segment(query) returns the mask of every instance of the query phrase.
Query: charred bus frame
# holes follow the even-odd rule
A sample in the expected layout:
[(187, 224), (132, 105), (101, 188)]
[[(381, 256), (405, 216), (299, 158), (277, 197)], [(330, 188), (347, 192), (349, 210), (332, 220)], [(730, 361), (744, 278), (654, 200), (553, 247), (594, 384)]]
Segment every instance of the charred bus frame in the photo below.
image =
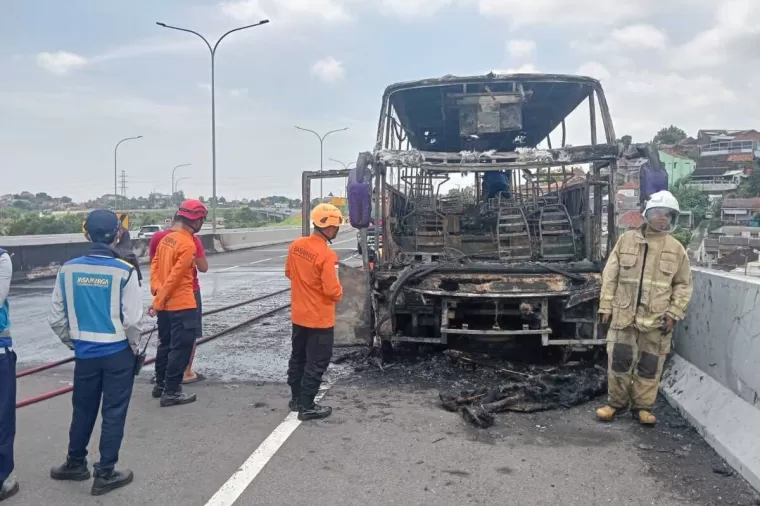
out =
[[(597, 316), (601, 271), (606, 255), (616, 240), (615, 174), (620, 153), (603, 89), (597, 80), (580, 76), (517, 74), (471, 77), (448, 77), (391, 85), (384, 92), (374, 152), (359, 154), (356, 177), (372, 181), (373, 215), (383, 221), (374, 233), (382, 235), (384, 245), (370, 273), (364, 257), (368, 306), (359, 320), (371, 322), (375, 345), (391, 341), (448, 344), (451, 339), (510, 340), (520, 336), (540, 336), (542, 344), (572, 347), (602, 345), (605, 341)], [(580, 146), (567, 146), (566, 117), (587, 100), (591, 144)], [(453, 172), (475, 177), (474, 203), (442, 198), (438, 190)], [(511, 195), (485, 200), (480, 190), (480, 177), (491, 171), (509, 171), (512, 184)], [(334, 175), (304, 173), (304, 188), (313, 178), (338, 176)], [(552, 147), (551, 134), (556, 130), (562, 133), (559, 147)], [(570, 166), (588, 165), (588, 172), (571, 171)], [(597, 123), (600, 118), (604, 140), (598, 140)], [(546, 140), (546, 150), (535, 147)]]

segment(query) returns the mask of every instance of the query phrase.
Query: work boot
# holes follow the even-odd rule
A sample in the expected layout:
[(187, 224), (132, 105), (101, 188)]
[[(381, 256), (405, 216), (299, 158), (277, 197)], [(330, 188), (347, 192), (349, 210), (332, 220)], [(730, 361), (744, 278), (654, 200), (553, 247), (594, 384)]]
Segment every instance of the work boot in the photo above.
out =
[(93, 484), (91, 491), (91, 495), (96, 496), (102, 495), (114, 490), (130, 484), (133, 480), (134, 476), (131, 470), (127, 469), (121, 471), (114, 470), (108, 473), (103, 473), (96, 475)]
[(291, 385), (291, 395), (292, 393), (291, 399), (288, 404), (290, 411), (294, 412), (298, 412), (300, 409), (300, 404), (301, 392), (300, 385)]
[(596, 413), (597, 417), (600, 421), (612, 421), (617, 413), (618, 409), (608, 405), (604, 406), (604, 407), (597, 409)]
[(152, 393), (152, 397), (157, 399), (162, 397), (163, 394), (165, 389), (163, 385), (157, 384), (153, 387)]
[(322, 406), (312, 402), (310, 406), (308, 407), (301, 406), (298, 415), (298, 419), (302, 421), (315, 420), (319, 420), (327, 418), (332, 413), (332, 408), (328, 406)]
[(655, 425), (657, 421), (656, 417), (649, 411), (641, 409), (643, 410), (638, 410), (638, 412), (634, 412), (634, 418), (638, 420), (642, 425)]
[(53, 467), (50, 472), (50, 477), (55, 480), (76, 481), (84, 481), (90, 479), (91, 474), (86, 462), (81, 462), (77, 463), (67, 459), (66, 463), (60, 466)]
[(178, 405), (183, 405), (192, 403), (196, 401), (196, 395), (182, 392), (164, 392), (160, 399), (160, 407), (166, 407)]
[(11, 475), (2, 482), (0, 482), (0, 501), (7, 499), (17, 494), (19, 490), (19, 484), (15, 476)]

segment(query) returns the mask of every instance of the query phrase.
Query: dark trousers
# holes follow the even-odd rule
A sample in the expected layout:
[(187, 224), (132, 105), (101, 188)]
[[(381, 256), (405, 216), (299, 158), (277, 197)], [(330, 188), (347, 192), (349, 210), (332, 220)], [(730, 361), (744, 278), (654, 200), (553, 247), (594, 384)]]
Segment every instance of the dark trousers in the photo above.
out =
[(0, 489), (2, 484), (14, 470), (14, 442), (16, 430), (16, 364), (17, 358), (15, 352), (5, 349), (5, 353), (0, 353)]
[(135, 355), (129, 347), (119, 352), (104, 357), (85, 359), (76, 359), (75, 364), (73, 394), (72, 398), (73, 414), (69, 437), (68, 460), (73, 463), (84, 463), (88, 454), (87, 449), (102, 401), (102, 419), (100, 445), (99, 443), (100, 461), (94, 465), (96, 475), (108, 475), (116, 465), (124, 433), (124, 429), (134, 381), (134, 371)]
[(308, 328), (292, 324), (292, 353), (289, 361), (288, 374), (288, 381), (294, 398), (300, 398), (300, 405), (308, 408), (312, 405), (320, 387), (323, 375), (329, 365), (332, 356), (334, 340), (334, 328), (324, 329), (318, 329)]
[(196, 339), (202, 338), (202, 312), (203, 314), (201, 291), (195, 291), (194, 293), (197, 309), (197, 318), (198, 322), (197, 327), (195, 331), (195, 335)]
[(164, 387), (166, 393), (170, 394), (181, 392), (181, 384), (185, 370), (190, 361), (196, 336), (199, 318), (196, 309), (173, 311), (163, 311), (158, 313), (158, 334), (159, 340), (155, 362), (156, 384)]

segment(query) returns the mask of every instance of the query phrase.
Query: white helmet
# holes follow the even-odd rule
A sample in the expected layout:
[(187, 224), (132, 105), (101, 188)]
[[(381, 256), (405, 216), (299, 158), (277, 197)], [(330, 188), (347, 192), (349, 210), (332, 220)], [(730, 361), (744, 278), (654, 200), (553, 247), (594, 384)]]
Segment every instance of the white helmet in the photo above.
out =
[[(646, 204), (644, 212), (642, 214), (646, 223), (653, 229), (663, 232), (671, 232), (675, 230), (677, 226), (677, 219), (680, 212), (680, 207), (676, 198), (668, 191), (660, 191), (652, 194)], [(664, 219), (669, 219), (666, 225)]]

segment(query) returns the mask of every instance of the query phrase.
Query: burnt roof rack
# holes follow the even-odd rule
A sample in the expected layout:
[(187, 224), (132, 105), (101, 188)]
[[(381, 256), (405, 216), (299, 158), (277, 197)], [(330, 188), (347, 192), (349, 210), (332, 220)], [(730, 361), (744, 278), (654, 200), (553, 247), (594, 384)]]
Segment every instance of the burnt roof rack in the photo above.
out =
[(618, 145), (598, 144), (585, 146), (576, 146), (557, 149), (528, 149), (510, 152), (487, 151), (483, 152), (471, 151), (464, 151), (457, 153), (437, 152), (414, 150), (380, 150), (375, 153), (375, 162), (389, 166), (417, 167), (433, 171), (458, 172), (475, 171), (479, 172), (509, 169), (534, 168), (556, 165), (583, 164), (607, 160), (615, 160), (618, 156)]

